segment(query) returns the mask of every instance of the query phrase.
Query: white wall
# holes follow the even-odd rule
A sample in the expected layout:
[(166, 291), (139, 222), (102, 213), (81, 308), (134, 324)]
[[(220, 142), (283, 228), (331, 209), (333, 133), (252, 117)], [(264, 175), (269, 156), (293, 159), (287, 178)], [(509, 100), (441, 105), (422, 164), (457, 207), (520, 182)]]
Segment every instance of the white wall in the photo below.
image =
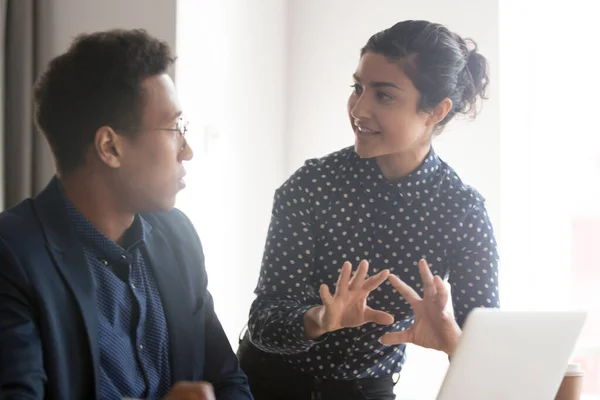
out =
[[(600, 217), (600, 131), (596, 122), (600, 84), (596, 71), (600, 59), (596, 50), (598, 37), (597, 26), (598, 4), (581, 0), (565, 3), (537, 0), (519, 4), (509, 1), (501, 7), (502, 94), (502, 157), (503, 203), (507, 249), (505, 260), (504, 279), (511, 290), (505, 305), (515, 308), (522, 307), (552, 309), (572, 306), (570, 288), (573, 272), (573, 219)], [(589, 269), (595, 268), (596, 259), (590, 261)], [(544, 10), (545, 18), (538, 18), (540, 9)], [(540, 275), (542, 269), (553, 273)], [(594, 304), (594, 309), (600, 309), (600, 305)], [(570, 57), (562, 56), (567, 51)]]
[(201, 236), (206, 254), (209, 287), (215, 299), (215, 308), (232, 344), (236, 349), (238, 335), (246, 323), (260, 267), (274, 191), (284, 177), (284, 143), (286, 88), (285, 66), (286, 60), (286, 2), (282, 0), (262, 0), (258, 3), (239, 0), (178, 0), (177, 65), (178, 91), (191, 123), (190, 141), (196, 157), (189, 163), (188, 187), (179, 195), (178, 206), (190, 216)]
[[(589, 260), (587, 265), (574, 265), (576, 246), (573, 223), (575, 219), (590, 220), (600, 218), (600, 138), (596, 118), (600, 85), (596, 71), (600, 58), (595, 50), (598, 38), (597, 26), (598, 4), (580, 0), (571, 1), (568, 5), (538, 0), (519, 4), (507, 2), (501, 6), (502, 104), (502, 157), (503, 203), (507, 249), (505, 260), (504, 279), (510, 289), (505, 304), (511, 308), (551, 309), (577, 307), (600, 311), (600, 305), (592, 300), (594, 293), (580, 294), (572, 284), (583, 277), (583, 269), (597, 269), (597, 256)], [(577, 305), (574, 300), (581, 295), (586, 301)], [(542, 7), (545, 18), (537, 18)], [(565, 48), (572, 57), (564, 57)]]
[[(346, 112), (346, 102), (351, 90), (352, 77), (359, 59), (359, 51), (371, 35), (404, 19), (424, 19), (445, 24), (452, 30), (477, 42), (480, 50), (489, 60), (491, 67), (490, 99), (485, 104), (483, 111), (474, 122), (454, 121), (435, 142), (436, 151), (455, 168), (465, 181), (475, 187), (487, 198), (489, 211), (499, 237), (500, 233), (500, 144), (498, 88), (498, 1), (462, 0), (451, 1), (445, 0), (410, 1), (390, 0), (367, 1), (353, 0), (304, 0), (289, 2), (288, 17), (289, 22), (288, 57), (288, 90), (286, 142), (287, 159), (286, 172), (290, 173), (299, 167), (306, 158), (320, 156), (353, 143), (353, 137)], [(444, 374), (447, 361), (443, 354), (411, 347), (408, 354), (408, 361), (397, 389), (400, 398), (433, 398)]]
[(47, 61), (51, 58), (65, 51), (75, 36), (79, 34), (115, 28), (144, 28), (151, 34), (168, 42), (171, 46), (175, 45), (176, 1), (150, 0), (43, 0), (40, 4), (45, 33), (41, 46), (44, 52), (43, 58)]
[(564, 2), (548, 2), (541, 0), (531, 0), (526, 2), (506, 1), (500, 3), (502, 122), (502, 193), (504, 248), (504, 258), (501, 284), (505, 291), (503, 298), (504, 308), (553, 310), (574, 309), (587, 310), (588, 316), (574, 354), (576, 362), (583, 362), (586, 373), (582, 398), (600, 398), (600, 304), (597, 247), (593, 247), (599, 238), (590, 231), (583, 233), (574, 222), (597, 223), (600, 213), (600, 131), (596, 122), (600, 84), (596, 72), (600, 59), (596, 50), (599, 37), (597, 27), (600, 3), (583, 0)]

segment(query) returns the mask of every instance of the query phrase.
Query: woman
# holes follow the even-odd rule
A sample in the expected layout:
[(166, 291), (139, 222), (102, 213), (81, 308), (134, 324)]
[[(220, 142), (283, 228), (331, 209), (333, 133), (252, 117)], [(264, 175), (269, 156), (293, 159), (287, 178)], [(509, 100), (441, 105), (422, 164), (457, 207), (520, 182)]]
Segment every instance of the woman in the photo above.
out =
[[(348, 112), (355, 139), (354, 147), (343, 149), (324, 158), (309, 160), (277, 190), (260, 276), (248, 323), (249, 333), (242, 342), (238, 353), (256, 399), (394, 399), (392, 375), (401, 371), (407, 342), (453, 354), (466, 315), (475, 307), (498, 307), (496, 242), (481, 195), (461, 181), (455, 172), (434, 153), (430, 141), (458, 114), (475, 114), (478, 98), (484, 98), (488, 81), (486, 59), (468, 42), (441, 25), (423, 21), (404, 21), (371, 37), (362, 51), (348, 103)], [(455, 318), (444, 310), (449, 295), (441, 276), (451, 284)], [(359, 265), (352, 276), (352, 264)]]

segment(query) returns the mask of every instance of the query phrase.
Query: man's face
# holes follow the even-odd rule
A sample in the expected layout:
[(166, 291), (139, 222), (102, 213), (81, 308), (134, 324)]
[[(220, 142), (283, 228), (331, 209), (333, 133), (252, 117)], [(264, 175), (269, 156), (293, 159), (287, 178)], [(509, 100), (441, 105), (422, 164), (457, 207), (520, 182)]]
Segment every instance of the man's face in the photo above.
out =
[(142, 122), (137, 134), (130, 137), (124, 137), (121, 148), (120, 165), (116, 172), (119, 190), (123, 203), (136, 212), (168, 211), (174, 207), (177, 193), (186, 186), (183, 180), (185, 173), (183, 161), (189, 161), (194, 155), (180, 130), (183, 117), (173, 82), (167, 74), (146, 78), (141, 85), (144, 95), (144, 108)]

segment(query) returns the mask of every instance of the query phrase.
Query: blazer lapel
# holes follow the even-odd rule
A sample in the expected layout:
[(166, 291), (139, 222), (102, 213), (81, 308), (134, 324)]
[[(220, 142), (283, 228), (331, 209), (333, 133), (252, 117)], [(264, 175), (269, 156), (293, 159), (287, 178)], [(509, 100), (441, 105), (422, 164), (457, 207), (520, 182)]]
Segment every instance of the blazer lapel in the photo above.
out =
[(94, 370), (94, 380), (96, 397), (99, 398), (100, 363), (99, 359), (97, 302), (93, 280), (82, 250), (73, 231), (68, 223), (68, 217), (63, 202), (58, 181), (55, 177), (50, 183), (33, 201), (35, 211), (40, 221), (47, 240), (47, 246), (57, 268), (72, 292), (77, 303), (86, 329)]
[(195, 369), (194, 360), (192, 349), (194, 345), (191, 318), (193, 310), (188, 298), (187, 288), (183, 281), (177, 265), (178, 261), (171, 247), (156, 225), (148, 234), (146, 242), (146, 252), (159, 289), (167, 323), (169, 335), (172, 378), (173, 383), (183, 380), (193, 380)]

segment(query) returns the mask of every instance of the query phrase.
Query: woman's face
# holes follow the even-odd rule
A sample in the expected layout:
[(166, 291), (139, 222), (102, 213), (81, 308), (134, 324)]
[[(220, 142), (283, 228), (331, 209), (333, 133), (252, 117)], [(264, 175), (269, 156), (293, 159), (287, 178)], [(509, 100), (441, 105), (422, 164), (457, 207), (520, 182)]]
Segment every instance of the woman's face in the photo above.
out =
[(389, 62), (384, 55), (367, 52), (361, 58), (354, 76), (354, 90), (348, 101), (348, 112), (355, 135), (355, 151), (360, 156), (366, 158), (417, 151), (425, 146), (429, 146), (431, 135), (435, 122), (432, 114), (420, 111), (418, 107), (421, 96), (411, 81), (402, 70), (400, 64)]

